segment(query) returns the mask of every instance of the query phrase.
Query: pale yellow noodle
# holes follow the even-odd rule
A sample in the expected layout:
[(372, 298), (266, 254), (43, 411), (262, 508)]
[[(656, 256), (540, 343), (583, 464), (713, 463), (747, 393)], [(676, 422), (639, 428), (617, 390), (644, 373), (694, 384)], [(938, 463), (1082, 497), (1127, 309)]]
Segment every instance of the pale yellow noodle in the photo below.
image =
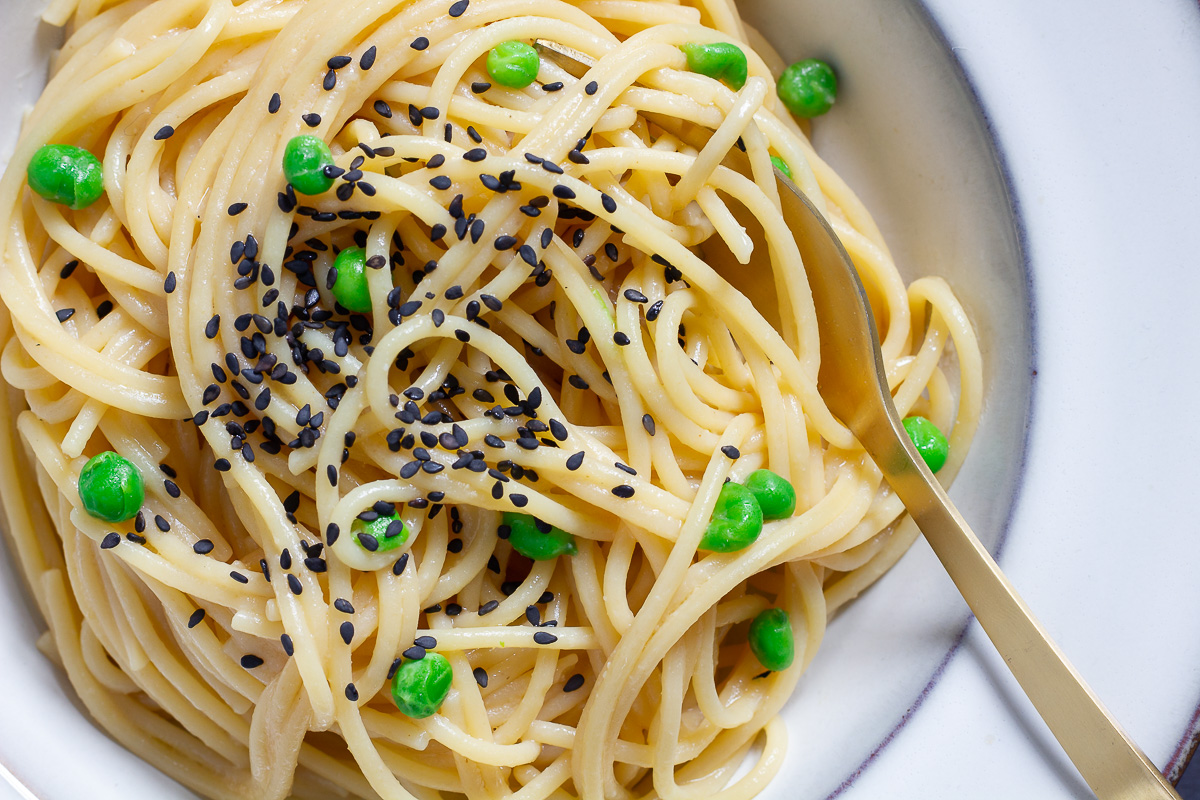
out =
[[(0, 371), (8, 385), (0, 400), (0, 493), (13, 550), (50, 632), (39, 644), (64, 671), (91, 716), (117, 740), (194, 791), (217, 800), (305, 798), (753, 798), (782, 768), (788, 737), (779, 712), (816, 652), (830, 616), (896, 562), (917, 534), (879, 472), (816, 394), (820, 342), (801, 257), (782, 217), (770, 156), (779, 156), (830, 221), (859, 269), (880, 323), (885, 364), (900, 413), (925, 415), (950, 433), (945, 481), (961, 468), (982, 409), (982, 363), (967, 313), (938, 277), (904, 284), (874, 221), (775, 98), (776, 54), (760, 52), (729, 0), (471, 0), (457, 17), (443, 0), (53, 0), (44, 18), (68, 34), (0, 184)], [(796, 486), (799, 508), (738, 554), (698, 550), (722, 483), (771, 468)], [(30, 193), (24, 168), (44, 143), (76, 143), (103, 159), (106, 195), (77, 212)], [(111, 448), (137, 465), (148, 490), (139, 520), (108, 526), (84, 512), (78, 478), (88, 457)], [(388, 691), (395, 660), (420, 637), (433, 637), (453, 668), (453, 691), (435, 716), (416, 721), (398, 712)], [(479, 88), (488, 49), (511, 40), (556, 40), (595, 62), (582, 79), (547, 61), (529, 89)], [(341, 170), (363, 173), (353, 192), (289, 199), (280, 161), (287, 142), (303, 132), (326, 139)], [(501, 538), (503, 513), (519, 510), (576, 535), (578, 554), (530, 563)], [(744, 643), (747, 623), (769, 605), (788, 611), (797, 641), (793, 666), (767, 674)], [(337, 250), (356, 244), (391, 268), (366, 269), (371, 311), (346, 315), (326, 284)], [(687, 70), (682, 43), (737, 42), (748, 55), (749, 79), (739, 91)], [(403, 551), (369, 552), (352, 533), (358, 515), (392, 502), (411, 532)], [(230, 247), (252, 235), (259, 253), (239, 262)], [(485, 189), (481, 173), (520, 183), (505, 192)], [(737, 266), (721, 268), (703, 252), (720, 244)], [(743, 174), (725, 156), (743, 147), (751, 167)], [(351, 56), (324, 89), (330, 57)]]

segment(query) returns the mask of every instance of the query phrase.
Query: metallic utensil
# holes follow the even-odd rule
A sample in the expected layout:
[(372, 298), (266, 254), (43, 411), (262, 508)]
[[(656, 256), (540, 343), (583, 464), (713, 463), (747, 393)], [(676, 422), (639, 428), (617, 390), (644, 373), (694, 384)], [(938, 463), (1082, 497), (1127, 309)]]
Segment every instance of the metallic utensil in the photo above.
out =
[(1093, 792), (1102, 800), (1142, 800), (1180, 798), (1173, 787), (1122, 729), (1061, 652), (970, 528), (922, 460), (902, 426), (888, 389), (877, 333), (865, 292), (849, 257), (826, 221), (789, 179), (777, 173), (784, 217), (794, 234), (804, 259), (816, 311), (822, 353), (817, 388), (831, 411), (850, 428), (904, 504), (1010, 670)]
[[(1086, 782), (1100, 800), (1181, 800), (1173, 786), (1125, 733), (1058, 648), (954, 506), (913, 445), (892, 402), (873, 316), (863, 287), (850, 258), (824, 217), (792, 182), (776, 169), (782, 212), (802, 255), (816, 310), (821, 352), (818, 389), (831, 412), (853, 432), (908, 510), (1006, 664)], [(589, 56), (553, 42), (539, 40), (534, 43), (541, 54), (573, 76), (582, 77), (592, 65)], [(749, 176), (749, 159), (733, 150), (724, 162)], [(746, 272), (755, 273), (753, 261)], [(717, 250), (711, 256), (723, 260)]]

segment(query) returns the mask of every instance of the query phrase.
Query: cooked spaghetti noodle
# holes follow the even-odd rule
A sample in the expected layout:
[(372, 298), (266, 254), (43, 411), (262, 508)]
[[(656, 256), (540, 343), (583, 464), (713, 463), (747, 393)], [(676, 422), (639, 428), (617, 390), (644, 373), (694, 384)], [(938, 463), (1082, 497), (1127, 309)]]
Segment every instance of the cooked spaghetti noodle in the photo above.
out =
[[(779, 65), (726, 0), (240, 0), (53, 0), (46, 18), (69, 33), (0, 185), (5, 404), (0, 490), (15, 551), (49, 629), (42, 642), (100, 726), (138, 755), (207, 798), (610, 797), (753, 797), (780, 770), (786, 743), (779, 712), (820, 643), (828, 616), (894, 564), (913, 539), (898, 500), (815, 391), (819, 338), (800, 256), (780, 214), (771, 156), (779, 157), (836, 229), (869, 289), (900, 414), (921, 414), (952, 434), (944, 479), (961, 465), (981, 408), (980, 354), (963, 310), (939, 278), (904, 285), (872, 220), (775, 98)], [(698, 550), (722, 485), (763, 467), (788, 479), (798, 496), (794, 515), (766, 522), (754, 543), (732, 554)], [(27, 187), (26, 167), (45, 143), (76, 144), (102, 159), (105, 195), (81, 211), (47, 201)], [(79, 475), (89, 457), (111, 449), (133, 464), (146, 485), (138, 516), (114, 525), (88, 514), (80, 500)], [(454, 684), (436, 714), (419, 719), (399, 713), (387, 690), (393, 670), (429, 651), (449, 659)], [(547, 57), (527, 89), (490, 85), (483, 60), (502, 41), (569, 46), (591, 62), (582, 78)], [(331, 144), (333, 190), (298, 198), (281, 169), (287, 143), (304, 133)], [(796, 640), (792, 665), (767, 674), (746, 645), (747, 623), (770, 605), (787, 611)], [(573, 536), (575, 553), (533, 561), (515, 553), (501, 514), (520, 511)], [(736, 42), (748, 56), (748, 77), (740, 90), (687, 70), (683, 43)], [(333, 299), (335, 255), (356, 245), (365, 251), (369, 310), (350, 312)], [(411, 535), (398, 550), (351, 532), (394, 509)], [(744, 148), (750, 169), (729, 167), (732, 149)]]

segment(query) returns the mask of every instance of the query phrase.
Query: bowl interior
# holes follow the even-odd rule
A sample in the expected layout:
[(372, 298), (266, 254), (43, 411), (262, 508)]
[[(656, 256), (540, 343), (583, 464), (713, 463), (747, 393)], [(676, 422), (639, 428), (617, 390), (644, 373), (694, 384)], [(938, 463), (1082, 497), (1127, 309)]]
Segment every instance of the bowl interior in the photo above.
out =
[[(1033, 360), (1031, 298), (1019, 231), (1002, 163), (975, 95), (932, 19), (917, 0), (743, 0), (741, 12), (789, 60), (814, 56), (828, 59), (837, 68), (842, 90), (836, 110), (815, 123), (816, 147), (860, 195), (877, 218), (905, 278), (939, 274), (949, 280), (974, 322), (985, 356), (985, 411), (973, 449), (951, 495), (993, 553), (1001, 544), (1019, 480), (1024, 447)], [(833, 621), (818, 657), (785, 711), (792, 742), (783, 772), (763, 797), (824, 797), (837, 792), (919, 707), (924, 694), (959, 641), (968, 618), (965, 606), (924, 542), (920, 540), (895, 568)], [(109, 740), (81, 714), (58, 674), (34, 647), (42, 625), (28, 610), (22, 581), (7, 559), (0, 571), (0, 598), (19, 612), (0, 616), (0, 675), (11, 688), (7, 716), (24, 724), (0, 727), (0, 778), (26, 785), (31, 797), (59, 800), (83, 796), (106, 800), (135, 796), (189, 798), (194, 796)], [(8, 79), (0, 84), (0, 108), (21, 109), (34, 102), (43, 84), (49, 53), (59, 33), (37, 21), (45, 0), (6, 0), (0, 65)], [(0, 158), (12, 151), (19, 123), (12, 113), (0, 127)], [(72, 770), (62, 770), (59, 755), (65, 742), (72, 749)]]

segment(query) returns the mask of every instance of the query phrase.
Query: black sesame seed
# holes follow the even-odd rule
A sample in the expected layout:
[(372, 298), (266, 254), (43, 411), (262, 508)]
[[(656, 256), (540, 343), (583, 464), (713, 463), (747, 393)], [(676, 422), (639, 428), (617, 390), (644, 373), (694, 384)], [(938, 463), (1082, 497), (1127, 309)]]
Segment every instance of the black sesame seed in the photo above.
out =
[(340, 625), (339, 632), (345, 644), (350, 645), (353, 639), (355, 630), (353, 623), (349, 621), (345, 621)]
[(393, 574), (397, 576), (401, 575), (404, 571), (409, 560), (409, 553), (404, 553), (394, 564), (392, 570)]
[(320, 125), (322, 117), (316, 113), (309, 113), (302, 115), (302, 119), (308, 127), (314, 128)]
[(543, 645), (548, 645), (557, 641), (559, 637), (544, 631), (539, 631), (533, 634), (533, 640), (536, 644)]
[(505, 234), (497, 237), (494, 241), (494, 248), (498, 251), (502, 251), (509, 250), (519, 241), (513, 236)]
[(189, 629), (194, 628), (204, 620), (205, 616), (205, 610), (201, 608), (197, 608), (190, 616), (187, 625)]
[(359, 698), (359, 694), (357, 688), (353, 683), (349, 683), (345, 688), (345, 697), (352, 702), (357, 702)]
[(373, 107), (377, 114), (386, 119), (392, 118), (393, 114), (391, 107), (386, 101), (379, 99), (374, 102)]
[(472, 672), (473, 676), (477, 683), (481, 688), (486, 688), (488, 684), (488, 673), (483, 667), (475, 667)]
[(250, 654), (242, 656), (240, 660), (241, 666), (246, 669), (253, 669), (259, 667), (264, 663), (262, 658), (256, 655)]
[(274, 93), (270, 99), (268, 105), (268, 110), (271, 115), (277, 113), (281, 106), (281, 97), (279, 93)]
[(565, 185), (556, 185), (553, 189), (553, 195), (558, 198), (563, 199), (573, 199), (577, 196), (574, 191)]
[(483, 140), (482, 136), (478, 133), (474, 127), (469, 125), (466, 131), (468, 136), (473, 142), (477, 144), (481, 144)]
[(612, 213), (616, 211), (617, 205), (614, 199), (606, 194), (601, 194), (602, 205), (605, 211), (609, 213)]
[(212, 552), (214, 548), (214, 543), (207, 539), (202, 539), (193, 544), (193, 550), (196, 554), (205, 555)]
[(566, 467), (571, 471), (575, 471), (581, 466), (584, 459), (585, 453), (581, 450), (566, 459)]
[(485, 92), (491, 88), (491, 84), (487, 82), (477, 81), (471, 83), (471, 91), (476, 94), (480, 94)]
[(553, 92), (558, 91), (562, 89), (564, 85), (561, 81), (554, 81), (556, 82), (547, 83), (542, 85), (542, 89), (547, 92)]
[(721, 447), (722, 453), (730, 459), (735, 460), (741, 456), (739, 449), (732, 445), (726, 445)]
[(452, 183), (451, 179), (447, 176), (443, 175), (433, 177), (428, 183), (436, 189), (443, 190), (449, 189), (451, 187)]
[(154, 134), (153, 139), (160, 141), (168, 139), (175, 133), (175, 129), (169, 125), (164, 125)]
[(652, 322), (657, 319), (661, 311), (664, 300), (658, 300), (646, 311), (646, 317), (647, 321)]
[(231, 571), (229, 574), (232, 579), (239, 583), (246, 584), (250, 581), (247, 577), (236, 571)]
[(656, 432), (656, 426), (653, 418), (648, 412), (642, 416), (642, 424), (644, 428), (649, 435), (654, 436)]
[(469, 4), (469, 0), (457, 0), (448, 9), (449, 17), (456, 18), (462, 15), (466, 10)]
[(627, 346), (631, 341), (628, 335), (620, 331), (614, 332), (613, 341), (620, 346)]
[(323, 79), (322, 86), (325, 91), (329, 91), (335, 88), (337, 80), (336, 72), (332, 69), (329, 69)]
[(352, 604), (347, 599), (339, 598), (334, 601), (334, 608), (343, 613), (349, 614), (353, 614), (355, 610)]
[(639, 303), (644, 303), (648, 301), (648, 298), (638, 290), (630, 288), (632, 289), (626, 289), (623, 294), (626, 299), (632, 302)]
[(288, 574), (287, 580), (289, 588), (294, 595), (299, 595), (303, 592), (303, 587), (296, 575), (292, 574)]
[(330, 58), (327, 62), (327, 67), (334, 70), (342, 68), (349, 65), (352, 61), (352, 57), (344, 55), (338, 55)]
[(634, 490), (631, 486), (624, 484), (615, 487), (611, 490), (612, 494), (620, 498), (625, 499), (632, 497), (634, 494)]
[(585, 93), (590, 96), (595, 94), (598, 89), (598, 83), (595, 81), (590, 81), (585, 87)]
[(117, 546), (121, 540), (120, 534), (116, 532), (109, 532), (103, 539), (100, 545), (101, 549), (111, 549)]
[(65, 308), (67, 309), (62, 309), (56, 312), (56, 318), (61, 323), (70, 319), (75, 313), (75, 308)]
[(430, 44), (428, 38), (422, 36), (415, 39), (409, 44), (411, 48), (418, 51), (422, 51), (428, 48)]
[(214, 462), (214, 467), (217, 471), (224, 472), (231, 470), (231, 465), (228, 459), (220, 458)]
[(480, 617), (488, 614), (495, 610), (498, 606), (499, 602), (495, 600), (492, 600), (485, 603), (480, 607), (478, 613)]
[(289, 657), (294, 655), (294, 647), (292, 639), (288, 634), (285, 633), (281, 635), (280, 640), (285, 653)]
[(366, 50), (360, 59), (360, 68), (364, 70), (370, 70), (374, 65), (377, 55), (377, 48), (373, 45)]
[(426, 654), (426, 650), (419, 646), (413, 645), (402, 652), (402, 656), (410, 661), (415, 660), (420, 660), (424, 658)]
[(574, 692), (582, 687), (585, 681), (583, 674), (576, 673), (568, 678), (564, 685), (563, 689), (564, 693)]

